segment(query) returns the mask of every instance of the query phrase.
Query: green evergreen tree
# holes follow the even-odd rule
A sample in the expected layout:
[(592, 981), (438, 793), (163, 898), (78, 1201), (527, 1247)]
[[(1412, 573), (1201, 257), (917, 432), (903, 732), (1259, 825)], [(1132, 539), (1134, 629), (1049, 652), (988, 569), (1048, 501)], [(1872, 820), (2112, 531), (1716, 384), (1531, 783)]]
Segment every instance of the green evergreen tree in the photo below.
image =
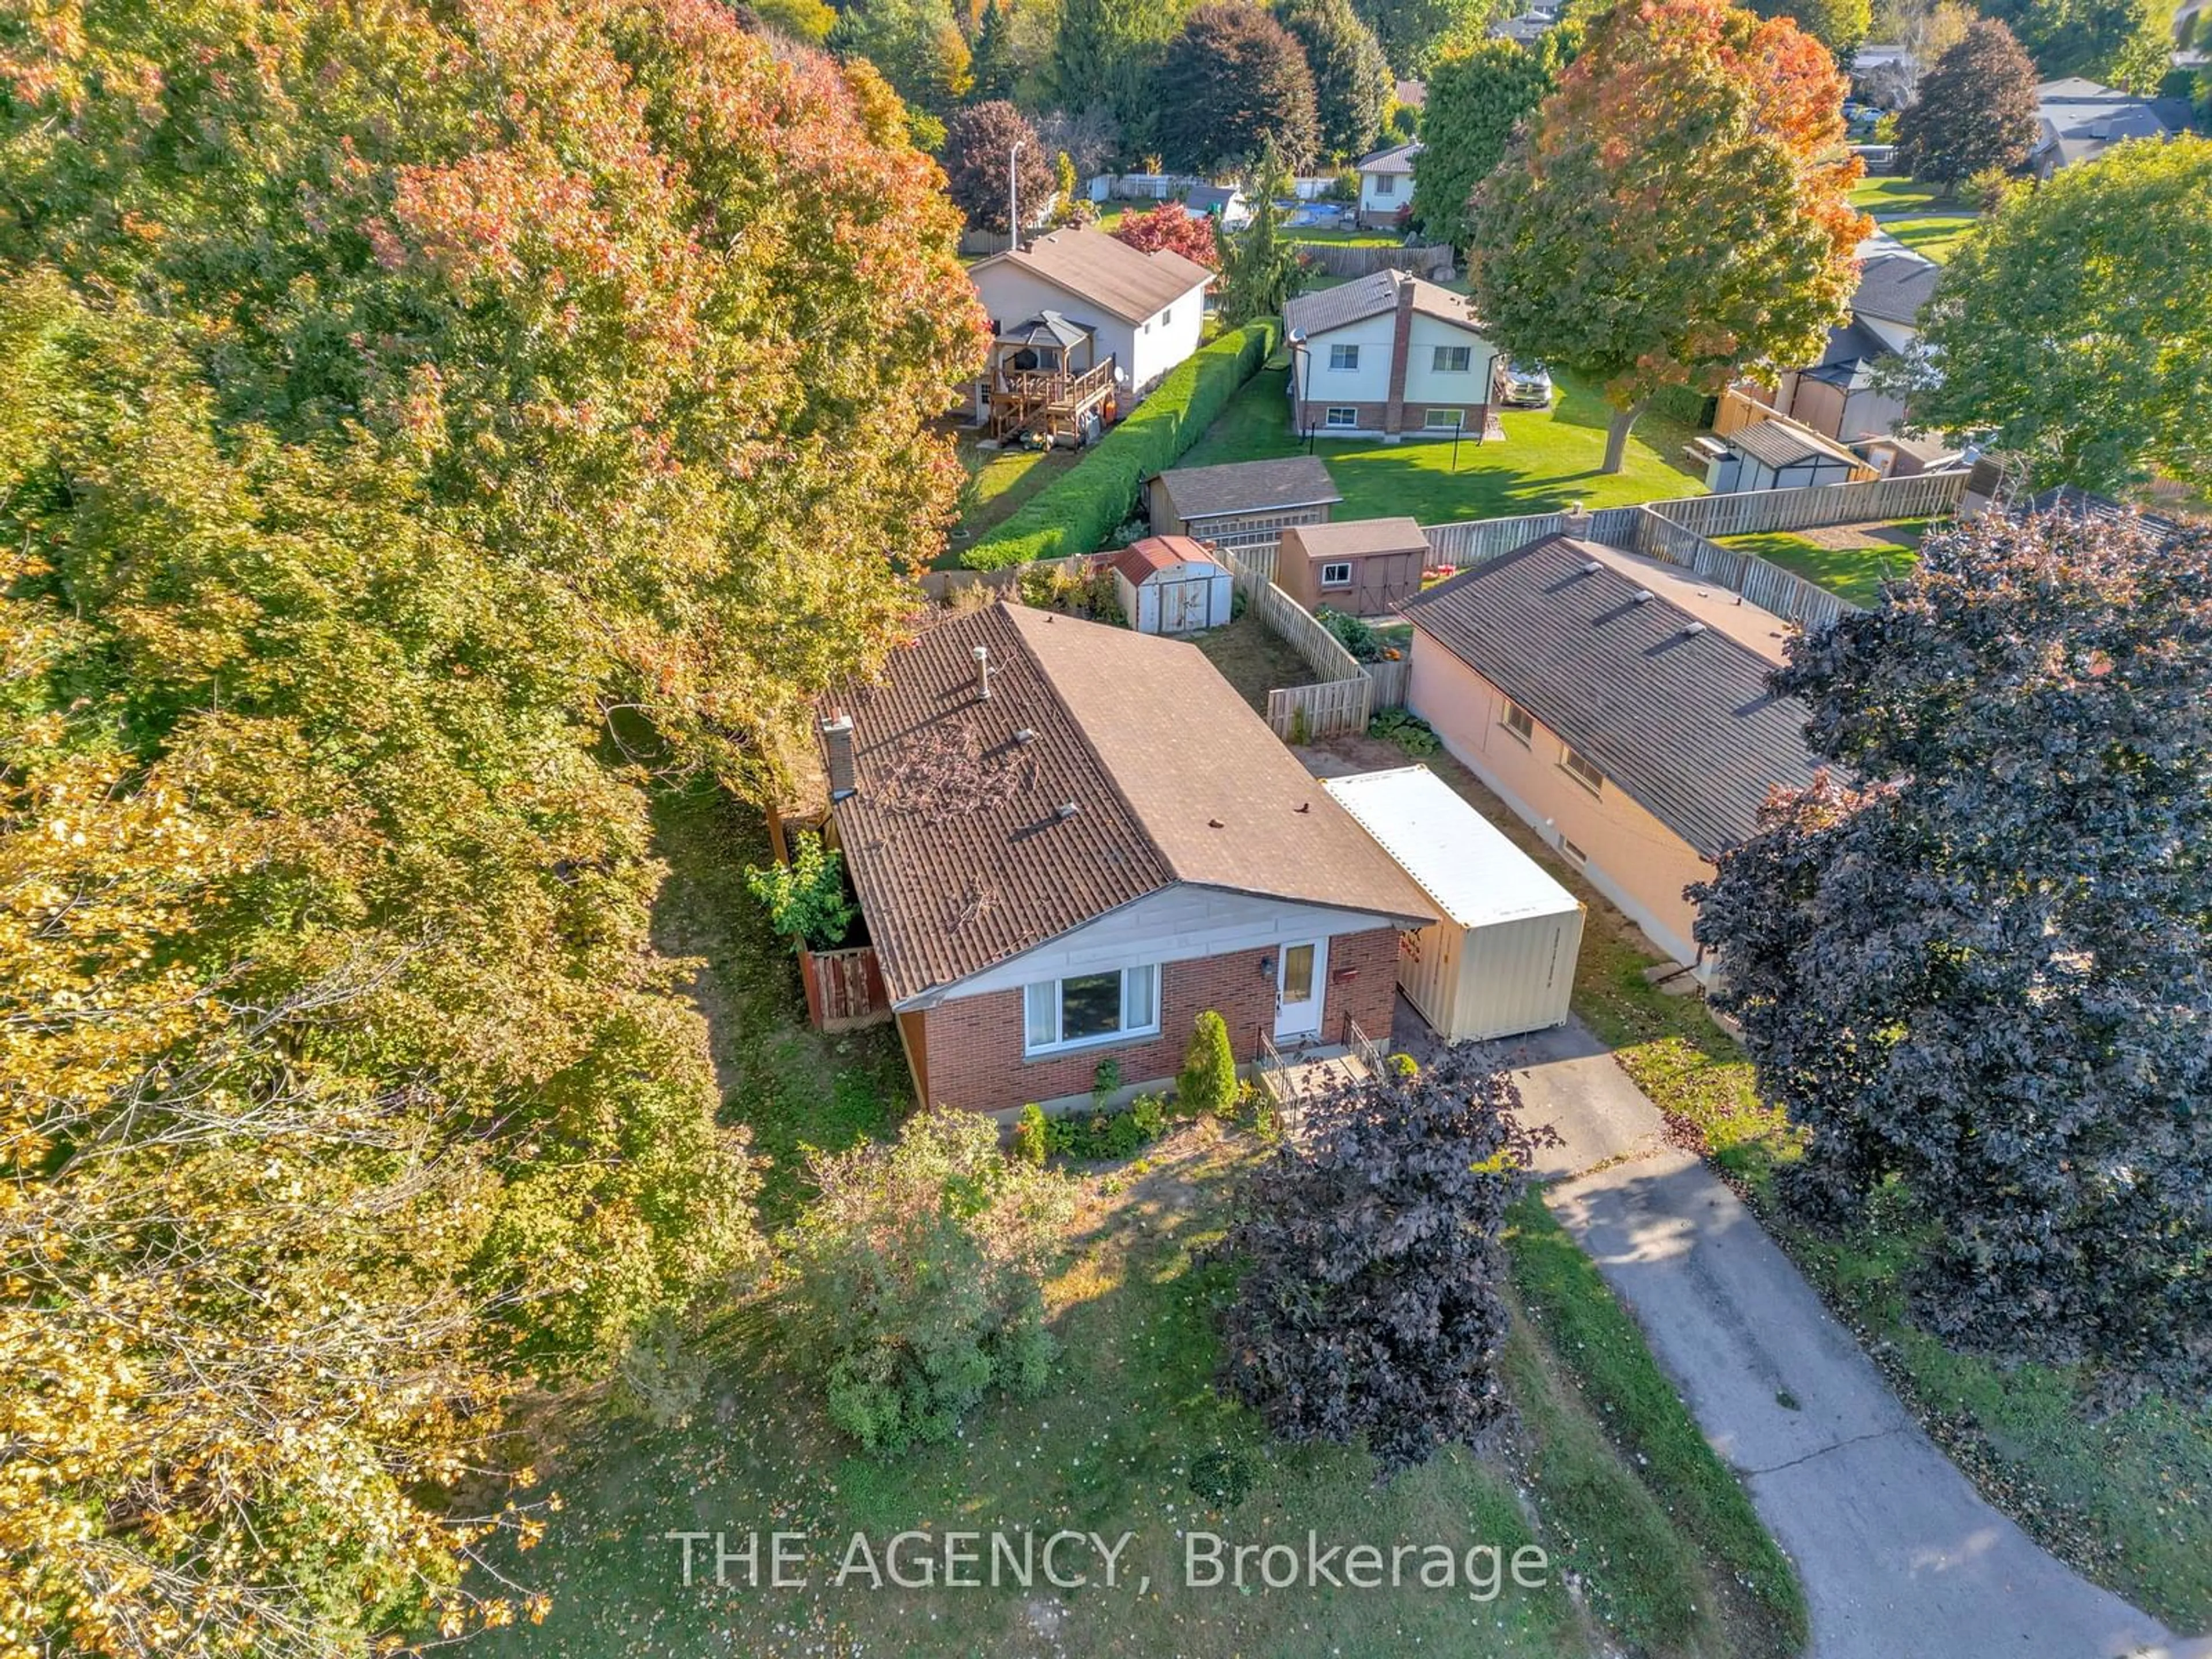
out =
[(1185, 1115), (1228, 1116), (1234, 1111), (1238, 1084), (1235, 1058), (1225, 1021), (1218, 1012), (1209, 1010), (1198, 1014), (1178, 1082), (1178, 1107)]
[(1285, 305), (1299, 289), (1303, 270), (1294, 246), (1281, 235), (1277, 198), (1290, 190), (1289, 174), (1271, 142), (1265, 145), (1251, 180), (1255, 205), (1252, 222), (1233, 239), (1216, 223), (1215, 231), (1220, 259), (1218, 313), (1225, 327), (1234, 328), (1262, 317), (1279, 316)]
[(986, 0), (972, 46), (969, 67), (971, 82), (967, 96), (971, 103), (1012, 100), (1018, 74), (1012, 56), (1011, 25), (998, 0)]
[(1483, 33), (1455, 37), (1440, 49), (1427, 78), (1421, 155), (1416, 172), (1413, 209), (1427, 236), (1464, 250), (1469, 240), (1469, 202), (1474, 191), (1498, 166), (1516, 125), (1553, 89), (1556, 60), (1566, 46), (1554, 44), (1570, 31), (1563, 24), (1533, 49)]
[(1314, 82), (1320, 133), (1320, 153), (1326, 159), (1353, 159), (1374, 148), (1385, 109), (1395, 90), (1388, 60), (1372, 32), (1346, 0), (1285, 0), (1279, 13), (1283, 24), (1304, 50)]

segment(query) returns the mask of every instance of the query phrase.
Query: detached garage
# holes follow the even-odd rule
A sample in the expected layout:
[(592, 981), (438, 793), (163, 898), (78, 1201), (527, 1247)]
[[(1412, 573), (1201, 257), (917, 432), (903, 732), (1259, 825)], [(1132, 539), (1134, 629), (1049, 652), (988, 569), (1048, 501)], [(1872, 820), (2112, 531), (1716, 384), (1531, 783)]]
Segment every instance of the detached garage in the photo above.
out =
[(1124, 616), (1136, 632), (1175, 635), (1224, 624), (1231, 619), (1233, 586), (1231, 574), (1201, 544), (1186, 536), (1147, 537), (1130, 545), (1109, 560)]
[(1583, 907), (1578, 901), (1427, 767), (1415, 766), (1323, 781), (1323, 787), (1429, 896), (1445, 920), (1401, 938), (1397, 984), (1432, 1028), (1449, 1041), (1486, 1040), (1554, 1027), (1565, 1022), (1583, 930)]

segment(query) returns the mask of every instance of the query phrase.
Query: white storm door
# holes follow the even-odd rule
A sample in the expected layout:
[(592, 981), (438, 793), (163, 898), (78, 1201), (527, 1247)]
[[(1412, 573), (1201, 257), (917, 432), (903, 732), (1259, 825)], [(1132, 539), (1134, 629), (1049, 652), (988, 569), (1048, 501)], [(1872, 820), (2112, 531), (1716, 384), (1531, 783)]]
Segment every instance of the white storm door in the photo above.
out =
[(1284, 945), (1279, 951), (1277, 969), (1277, 1008), (1273, 1035), (1276, 1040), (1316, 1036), (1321, 1030), (1327, 965), (1327, 942), (1325, 939)]

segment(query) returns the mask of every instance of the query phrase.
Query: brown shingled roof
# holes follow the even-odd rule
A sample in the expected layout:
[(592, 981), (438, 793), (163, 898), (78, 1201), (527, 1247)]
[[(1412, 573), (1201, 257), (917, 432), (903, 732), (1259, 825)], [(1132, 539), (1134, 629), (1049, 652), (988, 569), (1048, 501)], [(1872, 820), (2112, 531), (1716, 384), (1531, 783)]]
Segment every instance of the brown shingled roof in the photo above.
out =
[[(1425, 897), (1310, 775), (1193, 645), (1000, 603), (981, 611), (945, 618), (890, 661), (884, 683), (844, 700), (854, 719), (859, 791), (834, 808), (842, 842), (892, 999), (900, 1003), (948, 986), (1157, 890), (1187, 883), (1361, 912), (1413, 926), (1435, 918)], [(978, 696), (975, 646), (989, 652), (991, 697)]]
[(1213, 272), (1182, 255), (1165, 249), (1146, 253), (1107, 234), (1084, 227), (1055, 231), (1023, 246), (978, 262), (974, 270), (1004, 263), (1012, 264), (1127, 322), (1142, 323), (1212, 279)]

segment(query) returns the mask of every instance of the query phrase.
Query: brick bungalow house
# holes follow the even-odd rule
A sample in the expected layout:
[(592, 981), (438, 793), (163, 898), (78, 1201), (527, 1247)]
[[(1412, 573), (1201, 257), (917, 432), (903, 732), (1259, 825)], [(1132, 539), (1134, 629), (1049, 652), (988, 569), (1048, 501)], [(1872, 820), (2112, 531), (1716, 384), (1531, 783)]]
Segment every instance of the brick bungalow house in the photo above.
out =
[(1405, 435), (1479, 440), (1498, 434), (1492, 421), (1492, 392), (1498, 353), (1481, 332), (1466, 297), (1403, 271), (1384, 270), (1291, 301), (1283, 311), (1285, 336), (1292, 349), (1290, 394), (1294, 434), (1396, 440)]
[(1030, 1102), (1063, 1107), (1087, 1098), (1102, 1061), (1114, 1060), (1125, 1088), (1172, 1079), (1200, 1011), (1223, 1013), (1240, 1064), (1256, 1059), (1263, 1035), (1284, 1047), (1341, 1042), (1352, 1021), (1377, 1034), (1389, 1029), (1400, 932), (1435, 920), (1428, 898), (1318, 784), (1193, 645), (1005, 604), (941, 619), (891, 659), (882, 682), (834, 701), (822, 732), (832, 799), (830, 827), (859, 894), (921, 1099), (1006, 1116)]
[(1719, 854), (1748, 837), (1771, 789), (1803, 787), (1816, 770), (1803, 739), (1808, 711), (1769, 690), (1768, 674), (1783, 661), (1789, 623), (1659, 562), (1562, 534), (1465, 570), (1400, 607), (1414, 629), (1407, 704), (1434, 727), (1446, 747), (1678, 962), (1706, 966), (1691, 933), (1697, 911), (1682, 890), (1712, 877)]

